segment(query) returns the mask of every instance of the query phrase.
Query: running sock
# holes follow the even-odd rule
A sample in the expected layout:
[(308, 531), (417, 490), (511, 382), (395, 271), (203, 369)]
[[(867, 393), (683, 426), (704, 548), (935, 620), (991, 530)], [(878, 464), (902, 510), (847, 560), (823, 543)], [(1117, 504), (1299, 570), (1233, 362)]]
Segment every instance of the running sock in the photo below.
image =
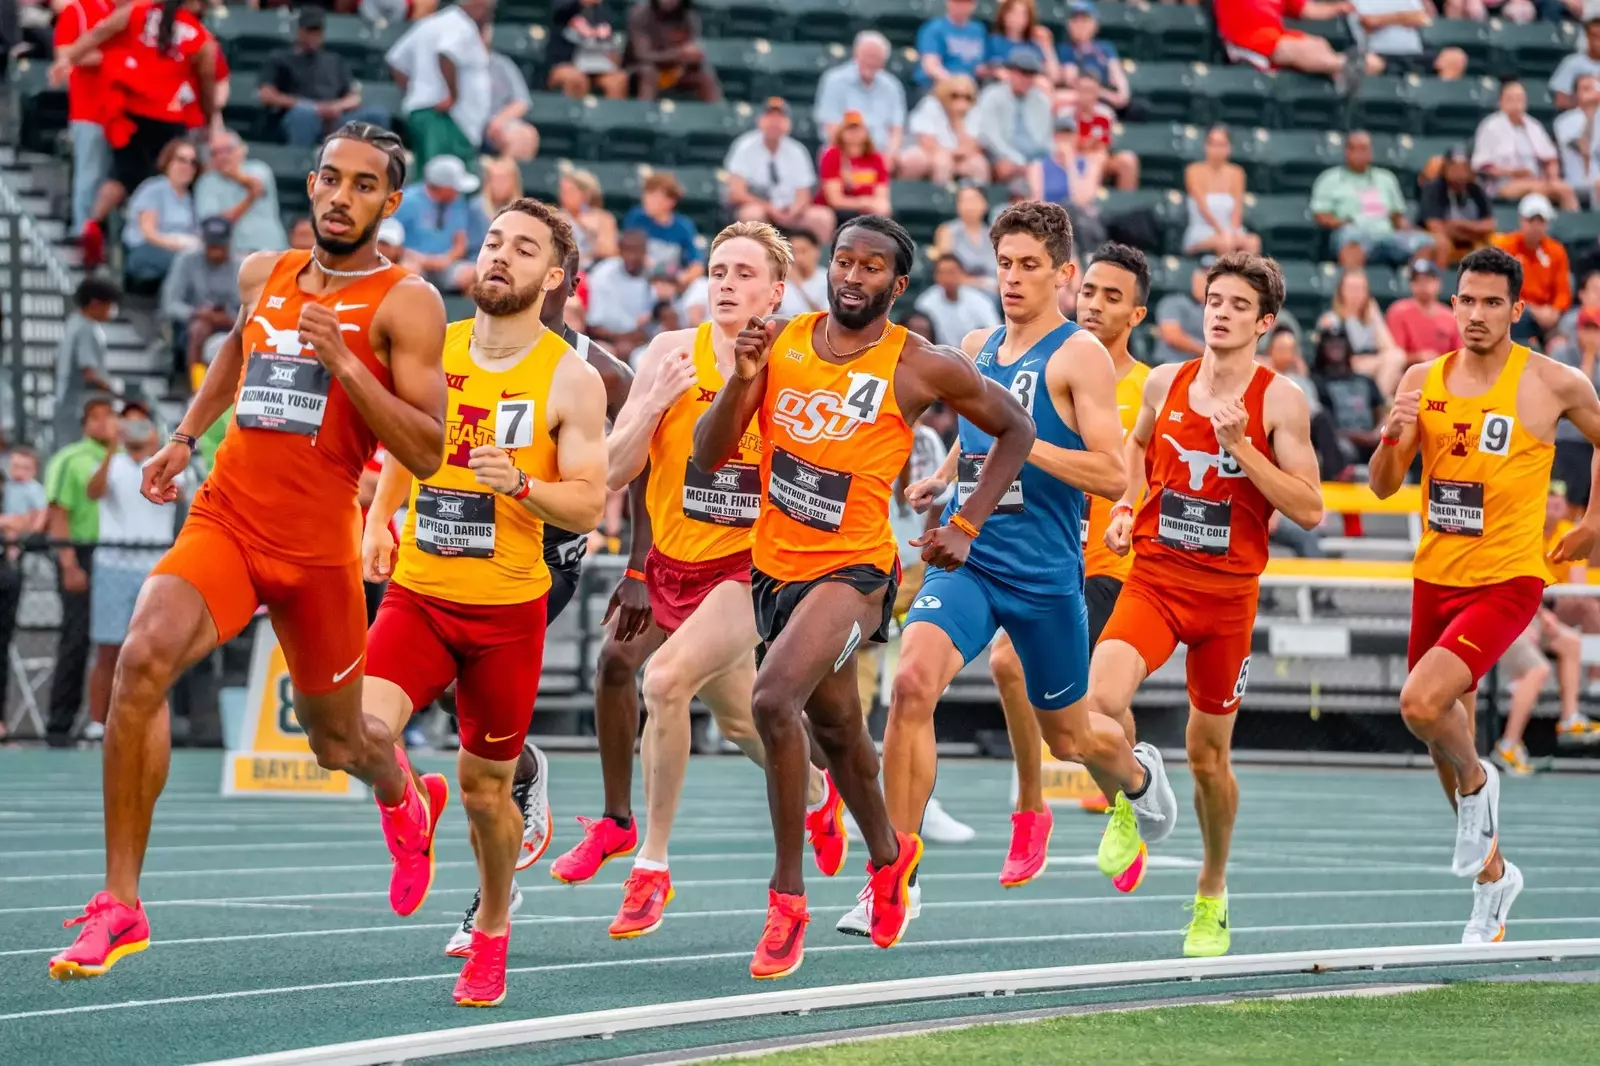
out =
[(519, 784), (536, 782), (538, 774), (538, 763), (528, 748), (524, 746), (519, 756), (518, 763), (514, 773), (514, 783)]
[(636, 858), (633, 865), (634, 869), (658, 872), (669, 870), (667, 862), (657, 862), (642, 858)]
[(631, 813), (625, 816), (621, 816), (610, 814), (605, 815), (620, 829), (627, 830), (633, 825), (633, 818)]
[(1150, 785), (1152, 778), (1152, 774), (1148, 768), (1144, 768), (1144, 776), (1143, 781), (1139, 788), (1133, 792), (1124, 793), (1128, 800), (1132, 801), (1140, 799), (1145, 795)]

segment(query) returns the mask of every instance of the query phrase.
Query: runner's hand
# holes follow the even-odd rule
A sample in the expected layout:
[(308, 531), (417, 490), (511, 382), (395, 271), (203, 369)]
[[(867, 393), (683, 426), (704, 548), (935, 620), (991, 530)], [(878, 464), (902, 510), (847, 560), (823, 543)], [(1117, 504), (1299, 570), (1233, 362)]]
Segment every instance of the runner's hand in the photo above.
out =
[(181, 442), (170, 441), (143, 467), (141, 490), (142, 495), (151, 502), (158, 504), (173, 503), (178, 497), (178, 488), (175, 481), (188, 467), (192, 453), (190, 448)]
[(1240, 400), (1230, 400), (1211, 416), (1211, 421), (1216, 438), (1222, 447), (1231, 450), (1244, 440), (1248, 422), (1248, 414)]
[(519, 474), (507, 452), (493, 445), (485, 445), (471, 449), (468, 465), (475, 475), (478, 483), (498, 493), (508, 494), (517, 491), (521, 482)]
[(1550, 560), (1555, 563), (1573, 562), (1586, 564), (1595, 550), (1597, 539), (1596, 530), (1581, 522), (1567, 532), (1549, 555)]
[(972, 539), (965, 532), (951, 525), (940, 525), (909, 542), (912, 547), (922, 548), (921, 558), (928, 566), (948, 571), (956, 570), (966, 562)]
[(948, 481), (937, 477), (928, 477), (908, 485), (904, 493), (907, 503), (918, 513), (925, 513), (948, 488)]
[(735, 348), (736, 374), (746, 381), (754, 379), (766, 364), (772, 343), (779, 331), (778, 322), (752, 315), (747, 325), (737, 336)]
[(386, 521), (368, 521), (361, 543), (361, 563), (363, 578), (368, 583), (382, 583), (388, 580), (393, 570), (396, 551), (395, 539)]
[(609, 601), (603, 619), (603, 625), (610, 623), (614, 614), (617, 618), (615, 633), (618, 642), (627, 642), (643, 634), (652, 621), (646, 584), (636, 578), (625, 576), (618, 584)]
[(1120, 557), (1126, 556), (1131, 548), (1131, 538), (1133, 523), (1133, 515), (1123, 512), (1119, 512), (1111, 517), (1103, 538), (1107, 548)]
[(690, 351), (686, 348), (679, 348), (666, 354), (660, 362), (655, 380), (650, 391), (650, 400), (664, 412), (697, 381), (697, 375)]
[(342, 339), (340, 320), (334, 311), (319, 304), (308, 302), (303, 305), (297, 328), (302, 342), (311, 345), (319, 361), (331, 372), (336, 373), (355, 358)]
[(1382, 434), (1392, 439), (1398, 437), (1408, 428), (1417, 422), (1420, 404), (1421, 390), (1411, 390), (1398, 393), (1388, 415)]

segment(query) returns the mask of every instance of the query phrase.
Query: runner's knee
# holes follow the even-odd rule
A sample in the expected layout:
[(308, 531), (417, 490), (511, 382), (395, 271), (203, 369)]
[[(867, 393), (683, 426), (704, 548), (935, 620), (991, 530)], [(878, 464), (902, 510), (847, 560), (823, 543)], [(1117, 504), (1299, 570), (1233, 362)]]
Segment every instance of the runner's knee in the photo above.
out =
[(1003, 688), (1024, 682), (1024, 677), (1020, 661), (1012, 645), (1008, 642), (999, 642), (990, 647), (989, 666), (992, 678), (997, 687)]
[(610, 638), (603, 642), (599, 655), (596, 668), (596, 682), (598, 686), (618, 687), (633, 684), (638, 667), (630, 649), (620, 642)]
[(920, 668), (914, 663), (902, 662), (892, 682), (890, 716), (894, 721), (908, 723), (923, 723), (932, 721), (935, 707), (942, 691), (931, 677), (928, 670)]
[(511, 775), (501, 776), (462, 769), (459, 780), (462, 806), (468, 818), (475, 822), (487, 822), (514, 812), (511, 795), (512, 779)]
[(1442, 700), (1424, 690), (1421, 684), (1416, 683), (1417, 676), (1414, 672), (1402, 689), (1399, 702), (1403, 720), (1412, 731), (1429, 728), (1436, 723), (1453, 701)]
[(777, 744), (797, 741), (804, 742), (805, 727), (801, 720), (801, 707), (792, 694), (784, 691), (782, 686), (758, 681), (752, 696), (752, 717), (757, 730), (769, 751)]
[(1226, 780), (1231, 774), (1231, 766), (1227, 742), (1196, 735), (1192, 729), (1186, 743), (1190, 771), (1199, 785), (1206, 786)]
[(328, 770), (352, 771), (360, 767), (363, 753), (360, 738), (351, 735), (343, 729), (321, 722), (313, 722), (305, 725), (308, 743), (320, 766)]
[(666, 714), (676, 716), (687, 715), (689, 702), (694, 697), (693, 682), (686, 678), (678, 663), (664, 660), (659, 655), (645, 667), (643, 682), (643, 699), (651, 715)]

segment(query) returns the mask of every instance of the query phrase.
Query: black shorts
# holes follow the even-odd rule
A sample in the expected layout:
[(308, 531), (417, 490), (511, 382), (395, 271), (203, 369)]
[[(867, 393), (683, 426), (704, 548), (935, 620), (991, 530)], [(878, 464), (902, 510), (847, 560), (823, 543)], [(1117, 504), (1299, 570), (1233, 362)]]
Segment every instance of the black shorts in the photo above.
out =
[(1100, 636), (1114, 609), (1123, 586), (1122, 581), (1109, 575), (1096, 575), (1086, 579), (1084, 593), (1087, 610), (1089, 633), (1089, 644), (1091, 651), (1098, 642)]
[(550, 566), (551, 584), (547, 601), (547, 628), (554, 622), (573, 599), (577, 590), (580, 578), (580, 568), (575, 565), (570, 567)]
[(387, 582), (363, 582), (366, 610), (369, 628), (375, 620), (378, 609), (383, 599), (388, 586)]
[(1555, 444), (1552, 477), (1565, 483), (1565, 499), (1575, 507), (1587, 507), (1591, 493), (1591, 465), (1595, 449), (1589, 442), (1558, 440)]
[(157, 161), (164, 147), (173, 140), (186, 137), (190, 131), (187, 126), (130, 114), (129, 118), (135, 125), (127, 145), (112, 150), (112, 177), (131, 195), (140, 183), (158, 172)]
[(886, 573), (873, 566), (862, 564), (848, 566), (809, 581), (783, 583), (753, 567), (751, 589), (757, 627), (762, 643), (758, 650), (758, 659), (776, 641), (801, 601), (817, 586), (831, 582), (845, 583), (863, 595), (869, 595), (884, 588), (882, 617), (878, 627), (868, 638), (875, 643), (887, 643), (888, 628), (893, 618), (895, 602), (900, 578), (900, 569), (897, 561), (893, 573)]

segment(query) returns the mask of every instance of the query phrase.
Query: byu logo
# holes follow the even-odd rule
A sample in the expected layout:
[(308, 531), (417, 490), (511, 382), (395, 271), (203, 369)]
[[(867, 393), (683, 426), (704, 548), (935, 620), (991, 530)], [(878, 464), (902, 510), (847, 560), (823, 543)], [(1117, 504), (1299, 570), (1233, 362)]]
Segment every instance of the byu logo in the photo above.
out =
[(930, 595), (924, 595), (917, 598), (913, 605), (914, 609), (936, 610), (942, 608), (942, 602), (938, 597)]
[(464, 516), (464, 501), (458, 498), (441, 498), (438, 502), (438, 513), (440, 518), (460, 519)]
[(268, 384), (274, 385), (281, 385), (293, 387), (296, 383), (295, 365), (275, 365), (270, 368), (271, 372)]

